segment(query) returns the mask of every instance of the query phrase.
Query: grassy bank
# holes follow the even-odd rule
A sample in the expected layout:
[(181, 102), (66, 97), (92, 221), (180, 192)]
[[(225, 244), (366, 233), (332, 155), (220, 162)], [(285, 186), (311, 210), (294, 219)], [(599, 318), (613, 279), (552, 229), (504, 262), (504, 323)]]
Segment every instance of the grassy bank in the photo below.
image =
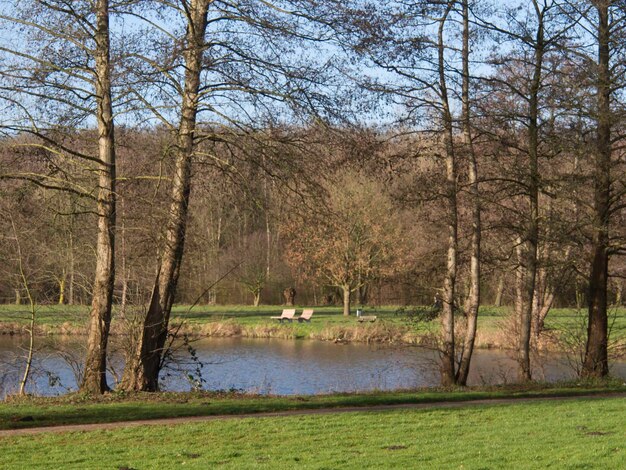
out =
[(57, 397), (12, 397), (0, 403), (0, 429), (15, 429), (66, 424), (82, 424), (179, 417), (253, 413), (340, 407), (362, 407), (382, 405), (431, 403), (451, 401), (463, 401), (483, 399), (547, 397), (567, 397), (593, 394), (626, 393), (626, 385), (620, 381), (598, 383), (529, 384), (522, 386), (503, 386), (466, 388), (457, 390), (445, 389), (427, 389), (407, 391), (301, 396), (261, 396), (238, 393), (197, 392), (187, 393), (143, 393), (133, 394), (113, 393), (95, 397), (73, 394)]
[(626, 457), (626, 436), (623, 425), (626, 417), (626, 398), (587, 399), (527, 402), (481, 405), (464, 408), (439, 408), (282, 417), (250, 418), (168, 426), (147, 426), (109, 430), (0, 438), (0, 468), (87, 468), (93, 469), (204, 468), (328, 468), (593, 468), (612, 469), (623, 468)]
[[(227, 337), (238, 336), (256, 338), (306, 339), (333, 341), (417, 344), (427, 342), (438, 332), (440, 326), (437, 320), (429, 322), (416, 322), (405, 313), (398, 313), (398, 306), (381, 306), (365, 308), (365, 314), (378, 316), (375, 323), (357, 323), (355, 316), (344, 318), (339, 307), (317, 307), (311, 323), (279, 323), (269, 317), (280, 314), (281, 306), (197, 306), (193, 307), (178, 305), (173, 310), (172, 324), (183, 324), (180, 332), (196, 336), (217, 337)], [(36, 332), (41, 335), (58, 334), (80, 334), (86, 331), (88, 308), (84, 306), (54, 306), (38, 307)], [(476, 346), (484, 348), (502, 348), (512, 344), (512, 332), (509, 308), (481, 307)], [(583, 333), (585, 313), (570, 309), (552, 309), (546, 321), (546, 331), (539, 346), (545, 349), (559, 349), (559, 338)], [(26, 334), (28, 315), (20, 306), (4, 305), (0, 307), (0, 334)], [(611, 339), (623, 347), (626, 342), (626, 309), (612, 309), (611, 314)], [(124, 323), (115, 315), (111, 326), (114, 334), (124, 334)]]

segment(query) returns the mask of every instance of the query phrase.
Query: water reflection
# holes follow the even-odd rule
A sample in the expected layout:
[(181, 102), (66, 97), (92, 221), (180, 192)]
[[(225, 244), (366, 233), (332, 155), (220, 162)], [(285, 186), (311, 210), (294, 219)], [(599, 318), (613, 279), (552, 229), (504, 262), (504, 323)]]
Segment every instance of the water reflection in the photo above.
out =
[[(211, 390), (235, 389), (266, 394), (311, 394), (335, 392), (405, 389), (438, 385), (439, 376), (437, 369), (437, 353), (423, 348), (356, 344), (338, 344), (327, 342), (233, 338), (221, 339), (216, 338), (196, 341), (192, 345), (199, 361), (203, 364), (201, 378), (203, 388)], [(34, 365), (35, 375), (29, 392), (47, 395), (65, 393), (76, 388), (76, 377), (83, 362), (83, 342), (62, 341), (39, 348)], [(479, 350), (474, 357), (469, 382), (474, 385), (511, 382), (515, 380), (516, 368), (510, 353), (505, 351)], [(5, 394), (16, 390), (23, 361), (15, 358), (21, 355), (20, 344), (24, 339), (0, 337), (0, 393)], [(198, 380), (194, 364), (184, 347), (174, 354), (175, 360), (166, 371), (163, 381), (164, 389), (178, 391), (188, 390), (193, 386), (189, 376)], [(566, 356), (551, 354), (536, 360), (534, 375), (537, 379), (551, 381), (575, 378), (574, 370), (568, 367)], [(113, 371), (109, 380), (113, 384), (123, 369), (122, 356), (114, 342), (112, 358)], [(613, 363), (612, 374), (626, 379), (626, 362)]]

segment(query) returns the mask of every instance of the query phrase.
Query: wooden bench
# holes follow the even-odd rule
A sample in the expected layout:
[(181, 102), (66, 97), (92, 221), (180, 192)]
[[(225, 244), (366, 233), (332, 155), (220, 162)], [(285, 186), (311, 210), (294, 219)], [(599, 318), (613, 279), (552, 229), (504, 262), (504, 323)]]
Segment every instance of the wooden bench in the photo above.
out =
[(357, 317), (358, 322), (362, 323), (363, 322), (372, 322), (376, 321), (377, 317), (378, 316), (372, 315), (368, 315), (370, 316), (363, 316)]
[(282, 312), (281, 316), (272, 316), (269, 318), (278, 320), (281, 323), (286, 320), (291, 323), (293, 319), (296, 312), (296, 310), (294, 309), (284, 309)]
[(305, 322), (309, 322), (310, 324), (310, 321), (315, 310), (311, 309), (304, 309), (302, 313), (297, 319), (299, 323)]

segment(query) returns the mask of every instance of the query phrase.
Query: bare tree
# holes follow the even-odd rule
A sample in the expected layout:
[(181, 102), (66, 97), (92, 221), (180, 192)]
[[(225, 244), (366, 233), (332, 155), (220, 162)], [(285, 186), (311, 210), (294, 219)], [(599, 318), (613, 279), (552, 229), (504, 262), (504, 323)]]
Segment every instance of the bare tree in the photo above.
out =
[(621, 87), (617, 80), (617, 71), (611, 61), (619, 47), (617, 41), (621, 41), (618, 33), (623, 27), (624, 15), (623, 6), (611, 0), (584, 1), (583, 8), (589, 6), (585, 15), (591, 27), (595, 27), (594, 33), (597, 49), (596, 72), (595, 76), (596, 106), (594, 117), (596, 125), (593, 171), (594, 180), (593, 233), (592, 245), (593, 255), (589, 279), (588, 333), (582, 375), (588, 377), (603, 377), (608, 375), (608, 270), (610, 250), (610, 229), (612, 214), (614, 215), (616, 202), (619, 201), (619, 190), (615, 191), (612, 175), (614, 138), (612, 134), (616, 121), (612, 105), (613, 96)]
[(109, 0), (97, 0), (95, 7), (95, 25), (88, 24), (93, 30), (95, 45), (95, 96), (97, 104), (96, 118), (98, 127), (99, 171), (99, 187), (97, 203), (98, 223), (98, 237), (96, 249), (97, 257), (88, 336), (87, 354), (81, 391), (95, 393), (102, 393), (108, 390), (106, 375), (107, 344), (110, 326), (115, 270), (114, 244), (115, 238), (116, 208), (115, 186), (116, 170), (111, 76), (109, 10)]
[[(231, 158), (222, 159), (216, 150), (217, 146), (246, 155), (248, 160), (262, 156), (255, 162), (263, 171), (271, 173), (269, 162), (263, 157), (272, 152), (260, 151), (252, 158), (241, 145), (248, 135), (262, 135), (260, 123), (266, 122), (269, 130), (282, 112), (292, 116), (291, 109), (306, 110), (318, 99), (306, 90), (326, 86), (323, 70), (315, 68), (316, 61), (297, 56), (289, 44), (294, 41), (301, 49), (307, 41), (322, 42), (326, 39), (317, 32), (313, 20), (314, 2), (287, 2), (283, 5), (266, 2), (231, 2), (207, 0), (184, 0), (169, 2), (157, 1), (144, 3), (150, 10), (140, 10), (142, 19), (154, 34), (157, 22), (152, 19), (154, 15), (162, 14), (175, 24), (181, 22), (185, 31), (183, 35), (157, 27), (158, 45), (166, 44), (168, 56), (162, 57), (145, 52), (140, 53), (138, 70), (148, 70), (137, 80), (147, 83), (145, 89), (135, 89), (138, 102), (150, 111), (152, 115), (172, 131), (175, 166), (170, 193), (171, 202), (153, 295), (144, 325), (144, 331), (133, 361), (129, 362), (121, 387), (131, 390), (158, 390), (158, 376), (168, 330), (171, 308), (175, 298), (184, 250), (191, 189), (192, 159), (220, 168), (225, 172), (238, 174)], [(154, 92), (162, 101), (149, 99)]]
[(350, 316), (353, 292), (369, 282), (390, 277), (406, 267), (408, 247), (405, 242), (406, 228), (402, 222), (402, 216), (380, 182), (366, 178), (362, 173), (345, 171), (324, 188), (327, 195), (326, 206), (322, 209), (312, 209), (295, 214), (283, 229), (287, 242), (287, 259), (296, 275), (304, 279), (321, 279), (324, 284), (340, 289), (343, 295), (343, 316)]
[[(110, 321), (114, 273), (115, 191), (115, 151), (112, 96), (112, 74), (109, 17), (109, 2), (104, 0), (74, 2), (70, 5), (63, 1), (46, 2), (34, 0), (21, 3), (17, 9), (4, 8), (0, 17), (6, 27), (23, 29), (25, 42), (19, 45), (5, 41), (0, 49), (6, 56), (7, 61), (2, 71), (5, 81), (3, 100), (11, 107), (10, 118), (4, 127), (9, 132), (30, 134), (35, 139), (25, 144), (35, 153), (40, 152), (52, 168), (52, 172), (8, 174), (2, 176), (26, 179), (47, 188), (60, 189), (91, 197), (91, 189), (77, 187), (76, 182), (59, 176), (63, 169), (60, 162), (66, 157), (82, 160), (83, 166), (90, 165), (98, 175), (96, 196), (98, 221), (97, 228), (98, 235), (96, 269), (93, 286), (90, 328), (84, 380), (80, 388), (85, 392), (102, 393), (108, 389), (106, 381), (106, 352)], [(88, 155), (90, 150), (72, 148), (71, 140), (64, 137), (73, 131), (72, 127), (96, 123), (97, 129), (95, 156)]]
[[(519, 329), (518, 348), (519, 380), (527, 381), (532, 379), (530, 355), (533, 305), (536, 288), (540, 226), (540, 195), (544, 186), (541, 175), (541, 161), (559, 150), (551, 151), (547, 144), (554, 124), (549, 99), (550, 93), (557, 94), (559, 70), (559, 60), (554, 58), (560, 54), (572, 25), (560, 15), (557, 4), (551, 0), (533, 0), (530, 4), (520, 4), (520, 8), (504, 7), (502, 12), (493, 19), (481, 21), (484, 28), (494, 34), (496, 40), (509, 40), (513, 46), (508, 51), (495, 53), (491, 60), (495, 73), (489, 77), (491, 92), (500, 99), (507, 108), (493, 113), (498, 123), (501, 115), (508, 121), (503, 128), (491, 131), (509, 155), (512, 165), (505, 174), (496, 175), (506, 185), (514, 184), (515, 188), (508, 190), (519, 198), (519, 204), (512, 204), (509, 208), (516, 218), (511, 224), (516, 263), (515, 308)], [(510, 131), (510, 136), (505, 135), (504, 130)]]
[(469, 190), (471, 197), (471, 227), (470, 269), (469, 280), (470, 286), (465, 311), (467, 325), (456, 377), (456, 383), (460, 385), (466, 385), (469, 374), (471, 360), (476, 334), (478, 313), (481, 296), (481, 239), (482, 235), (480, 194), (479, 186), (478, 163), (472, 136), (472, 116), (470, 96), (470, 37), (469, 6), (468, 0), (462, 0), (462, 20), (463, 24), (462, 41), (462, 122), (465, 151), (467, 157)]
[(26, 295), (28, 302), (30, 317), (28, 329), (27, 328), (29, 341), (26, 353), (26, 357), (23, 374), (19, 384), (19, 394), (23, 396), (26, 392), (26, 388), (31, 372), (35, 348), (35, 337), (36, 305), (34, 295), (31, 289), (31, 283), (27, 272), (22, 245), (20, 240), (22, 236), (18, 231), (15, 222), (11, 213), (1, 214), (10, 221), (12, 237), (15, 247), (16, 264), (19, 280)]

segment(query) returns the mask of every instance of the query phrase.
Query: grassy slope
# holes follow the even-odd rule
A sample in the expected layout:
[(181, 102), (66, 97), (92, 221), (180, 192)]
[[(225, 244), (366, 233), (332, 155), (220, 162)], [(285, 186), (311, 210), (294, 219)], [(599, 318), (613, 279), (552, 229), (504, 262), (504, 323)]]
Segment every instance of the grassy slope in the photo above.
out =
[(477, 399), (563, 396), (575, 396), (600, 393), (626, 392), (626, 384), (617, 381), (598, 384), (576, 384), (572, 383), (556, 385), (528, 384), (522, 387), (508, 386), (454, 390), (426, 389), (415, 391), (280, 397), (262, 397), (244, 394), (219, 394), (214, 392), (142, 394), (129, 395), (121, 394), (108, 394), (101, 397), (93, 397), (74, 394), (58, 397), (16, 397), (0, 403), (0, 429), (12, 429), (69, 424), (79, 424), (175, 417), (247, 413), (340, 407), (384, 405), (410, 403), (431, 403), (447, 401), (464, 401)]
[(0, 468), (88, 468), (92, 469), (147, 468), (294, 468), (475, 468), (588, 468), (611, 469), (623, 468), (626, 461), (626, 398), (596, 400), (580, 399), (575, 400), (474, 406), (460, 409), (429, 409), (272, 418), (251, 418), (162, 427), (144, 427), (62, 434), (48, 433), (32, 436), (0, 438)]
[[(280, 314), (281, 306), (204, 306), (200, 305), (191, 309), (187, 306), (175, 306), (173, 313), (173, 323), (184, 322), (188, 329), (199, 332), (229, 335), (229, 331), (238, 331), (237, 327), (229, 330), (228, 325), (257, 330), (258, 334), (263, 334), (297, 338), (317, 337), (322, 340), (324, 334), (333, 335), (333, 328), (354, 327), (365, 329), (384, 324), (389, 328), (408, 329), (421, 332), (436, 331), (439, 325), (437, 321), (417, 325), (407, 322), (405, 316), (395, 314), (397, 306), (388, 306), (366, 307), (366, 315), (377, 315), (382, 322), (358, 325), (354, 317), (344, 318), (339, 307), (316, 307), (313, 321), (309, 324), (280, 324), (268, 317)], [(84, 306), (68, 306), (49, 305), (38, 307), (38, 326), (44, 332), (63, 332), (64, 328), (80, 328), (86, 325), (88, 308)], [(572, 309), (552, 309), (545, 324), (548, 330), (578, 329), (584, 316), (584, 312), (579, 313)], [(502, 328), (509, 312), (509, 308), (481, 307), (479, 322), (479, 332), (494, 332)], [(12, 305), (0, 305), (0, 332), (4, 326), (5, 331), (12, 326), (26, 325), (29, 317), (24, 307)], [(611, 310), (612, 330), (612, 339), (626, 339), (626, 309)], [(114, 318), (113, 329), (117, 326)], [(220, 329), (218, 325), (226, 327)], [(280, 327), (281, 331), (274, 331)]]

